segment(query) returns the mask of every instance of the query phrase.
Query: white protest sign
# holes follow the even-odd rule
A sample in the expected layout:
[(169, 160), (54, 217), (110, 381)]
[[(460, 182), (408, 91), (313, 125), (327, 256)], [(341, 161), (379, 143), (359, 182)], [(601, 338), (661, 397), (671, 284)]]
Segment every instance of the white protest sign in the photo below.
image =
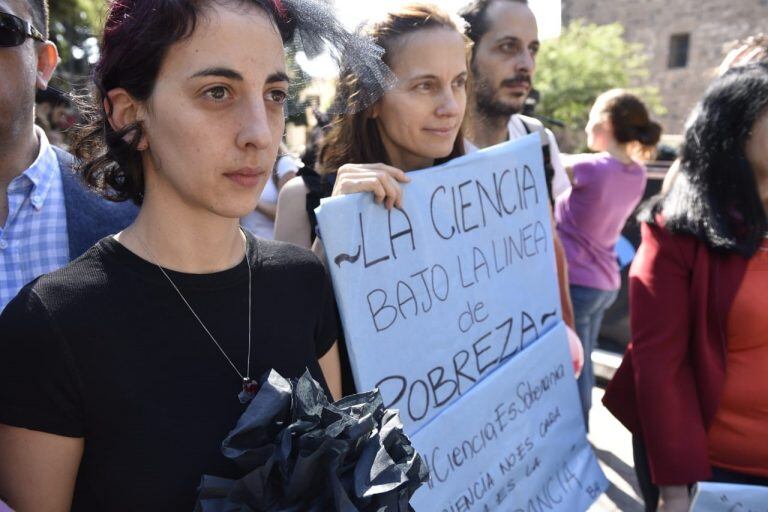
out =
[(500, 510), (519, 512), (552, 510), (571, 511), (586, 510), (608, 485), (586, 440), (578, 392), (574, 383), (564, 325), (560, 324), (538, 341), (495, 371), (412, 437), (413, 442), (430, 467), (430, 481), (416, 493), (411, 502), (415, 510), (453, 512)]
[(548, 510), (567, 512), (585, 510), (608, 485), (586, 440), (579, 398), (561, 316), (548, 201), (539, 138), (536, 134), (457, 159), (443, 166), (408, 174), (413, 181), (404, 187), (403, 208), (389, 211), (374, 203), (372, 194), (357, 194), (327, 200), (315, 211), (344, 327), (344, 333), (358, 390), (379, 387), (387, 407), (397, 408), (415, 446), (430, 466), (431, 481), (414, 496), (414, 508), (427, 511)]
[(344, 327), (344, 331), (357, 389), (380, 388), (387, 406), (399, 409), (407, 431), (412, 433), (467, 392), (493, 370), (555, 326), (561, 319), (548, 199), (538, 135), (534, 135), (468, 155), (435, 168), (409, 173), (412, 182), (404, 187), (403, 208), (389, 211), (374, 202), (372, 194), (357, 194), (326, 200), (316, 211), (322, 239)]
[(691, 512), (768, 512), (768, 487), (708, 482), (697, 483), (695, 495), (691, 507)]

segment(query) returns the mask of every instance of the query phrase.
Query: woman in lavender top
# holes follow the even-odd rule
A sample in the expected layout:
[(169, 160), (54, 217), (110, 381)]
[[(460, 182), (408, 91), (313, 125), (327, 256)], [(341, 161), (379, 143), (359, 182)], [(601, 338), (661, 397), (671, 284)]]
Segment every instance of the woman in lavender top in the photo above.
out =
[(573, 185), (572, 189), (559, 197), (556, 206), (557, 229), (563, 243), (569, 267), (569, 280), (577, 332), (584, 346), (585, 362), (578, 384), (587, 428), (594, 376), (590, 355), (596, 342), (604, 313), (616, 298), (620, 284), (619, 268), (614, 248), (626, 221), (642, 198), (646, 182), (646, 169), (642, 163), (654, 148), (661, 135), (661, 126), (650, 119), (646, 106), (635, 95), (619, 89), (606, 92), (597, 99), (591, 111), (586, 130), (589, 148), (598, 153), (582, 156), (570, 169)]

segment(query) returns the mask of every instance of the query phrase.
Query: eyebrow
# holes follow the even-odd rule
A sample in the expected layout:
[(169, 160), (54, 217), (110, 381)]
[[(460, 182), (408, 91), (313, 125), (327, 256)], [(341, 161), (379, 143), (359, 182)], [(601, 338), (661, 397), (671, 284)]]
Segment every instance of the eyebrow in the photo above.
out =
[[(496, 41), (496, 44), (500, 44), (500, 43), (509, 41), (510, 42), (522, 44), (522, 40), (520, 38), (512, 36), (503, 36)], [(540, 42), (537, 38), (537, 40), (530, 41), (529, 46), (534, 45), (540, 45)]]
[[(419, 75), (409, 78), (408, 79), (409, 83), (411, 81), (426, 80), (424, 79), (433, 80), (438, 80), (441, 78), (436, 75), (432, 74), (422, 74), (424, 75)], [(456, 75), (456, 76), (467, 75), (469, 71), (462, 71), (462, 72)]]
[[(226, 78), (239, 81), (244, 81), (243, 75), (236, 71), (228, 68), (220, 67), (215, 67), (211, 68), (207, 68), (199, 71), (190, 76), (190, 78), (207, 77), (212, 76)], [(290, 77), (284, 72), (280, 71), (271, 74), (266, 78), (266, 83), (282, 82), (280, 81), (290, 82)]]
[(281, 72), (277, 72), (270, 74), (267, 78), (266, 83), (283, 82), (290, 82), (289, 76), (285, 72), (279, 71)]
[(228, 68), (218, 67), (214, 67), (212, 68), (207, 68), (199, 71), (190, 76), (190, 78), (205, 77), (214, 76), (232, 79), (234, 80), (243, 81), (244, 79), (242, 75), (238, 72)]
[(409, 82), (413, 81), (424, 80), (435, 80), (439, 78), (436, 75), (432, 74), (422, 74), (424, 75), (419, 75), (412, 77), (408, 79)]

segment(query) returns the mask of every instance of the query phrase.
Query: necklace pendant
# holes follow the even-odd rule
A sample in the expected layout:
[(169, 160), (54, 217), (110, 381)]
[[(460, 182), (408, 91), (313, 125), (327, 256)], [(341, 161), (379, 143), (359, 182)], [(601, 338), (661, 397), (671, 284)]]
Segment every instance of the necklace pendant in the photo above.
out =
[(259, 383), (256, 381), (246, 376), (243, 380), (242, 391), (238, 395), (240, 402), (244, 404), (250, 402), (257, 392), (259, 388)]

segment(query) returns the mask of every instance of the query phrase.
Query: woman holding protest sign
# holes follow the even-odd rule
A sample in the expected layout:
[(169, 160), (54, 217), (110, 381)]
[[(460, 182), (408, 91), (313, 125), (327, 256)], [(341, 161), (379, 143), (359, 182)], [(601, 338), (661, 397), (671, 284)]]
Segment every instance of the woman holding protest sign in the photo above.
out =
[(703, 480), (768, 486), (768, 446), (763, 441), (768, 423), (768, 389), (764, 375), (768, 357), (765, 289), (768, 284), (768, 220), (768, 63), (733, 68), (711, 84), (687, 128), (682, 148), (680, 171), (669, 191), (651, 201), (642, 214), (642, 242), (630, 272), (630, 307), (633, 341), (605, 395), (604, 403), (634, 435), (635, 461), (648, 510), (656, 510), (660, 493), (665, 512), (688, 511), (690, 484)]
[[(368, 23), (365, 31), (375, 43), (385, 49), (383, 60), (389, 65), (397, 81), (371, 105), (361, 109), (351, 105), (349, 109), (358, 110), (357, 114), (336, 119), (325, 138), (319, 157), (319, 166), (323, 179), (316, 185), (297, 177), (286, 185), (280, 195), (275, 234), (277, 239), (309, 247), (314, 239), (315, 220), (313, 215), (308, 215), (324, 196), (366, 192), (375, 194), (376, 200), (389, 208), (400, 204), (401, 196), (400, 184), (409, 181), (406, 172), (433, 166), (464, 154), (461, 126), (466, 106), (467, 54), (470, 42), (464, 34), (462, 20), (430, 4), (412, 4), (388, 13), (383, 20)], [(348, 71), (341, 77), (339, 89), (343, 97), (355, 102), (371, 96), (370, 78)]]
[[(387, 90), (376, 90), (379, 84), (369, 76), (347, 71), (341, 78), (338, 91), (339, 97), (352, 103), (344, 108), (358, 113), (336, 118), (323, 142), (318, 161), (321, 176), (319, 180), (295, 178), (286, 185), (280, 195), (275, 230), (275, 238), (309, 248), (314, 239), (316, 222), (313, 211), (323, 197), (369, 191), (388, 208), (400, 205), (402, 192), (400, 184), (408, 181), (407, 172), (447, 161), (464, 153), (461, 125), (466, 105), (467, 53), (470, 44), (463, 32), (463, 21), (430, 4), (410, 4), (387, 14), (383, 20), (369, 23), (365, 31), (385, 52), (383, 59), (391, 68), (396, 80)], [(343, 391), (345, 395), (355, 390), (343, 342), (340, 347), (343, 365)]]
[(84, 127), (75, 148), (82, 161), (82, 177), (101, 194), (116, 201), (132, 200), (141, 207), (136, 221), (121, 233), (103, 239), (75, 262), (26, 286), (0, 315), (0, 495), (18, 510), (192, 510), (202, 474), (234, 478), (243, 476), (239, 467), (221, 454), (221, 443), (244, 410), (263, 373), (273, 368), (286, 377), (299, 377), (306, 369), (338, 397), (339, 377), (334, 300), (323, 267), (309, 251), (253, 237), (238, 226), (238, 219), (252, 210), (270, 174), (283, 132), (289, 81), (283, 45), (296, 33), (313, 49), (323, 40), (359, 65), (386, 70), (376, 46), (343, 30), (324, 2), (312, 0), (242, 0), (229, 2), (181, 0), (124, 0), (112, 2), (107, 16), (99, 61), (94, 70), (95, 94), (89, 126)]

